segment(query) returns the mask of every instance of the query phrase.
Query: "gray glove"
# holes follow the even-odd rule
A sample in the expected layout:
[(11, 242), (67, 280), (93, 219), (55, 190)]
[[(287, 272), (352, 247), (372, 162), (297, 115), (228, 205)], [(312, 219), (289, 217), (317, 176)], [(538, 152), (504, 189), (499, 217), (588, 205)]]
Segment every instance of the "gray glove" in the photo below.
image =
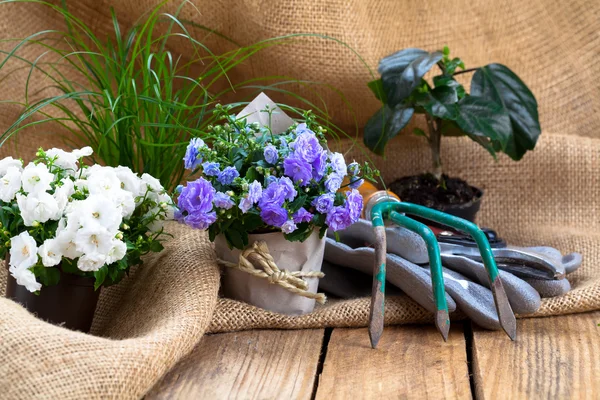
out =
[[(344, 298), (370, 294), (372, 280), (371, 275), (374, 262), (374, 250), (368, 246), (374, 242), (374, 236), (370, 222), (361, 220), (348, 229), (339, 233), (340, 243), (331, 238), (327, 238), (323, 271), (327, 276), (320, 281), (321, 289)], [(500, 329), (492, 294), (490, 290), (486, 271), (482, 263), (462, 255), (442, 254), (442, 258), (449, 311), (453, 311), (457, 307), (480, 326), (491, 329)], [(435, 312), (429, 267), (416, 265), (429, 262), (424, 240), (416, 234), (402, 227), (393, 226), (387, 228), (387, 280), (393, 285), (399, 288), (425, 308)], [(512, 308), (516, 313), (523, 314), (535, 312), (541, 305), (540, 297), (549, 297), (566, 293), (570, 288), (568, 280), (522, 279), (506, 271), (501, 270), (500, 275)], [(537, 252), (561, 264), (567, 273), (574, 271), (581, 263), (581, 256), (576, 252), (563, 257), (558, 250), (548, 247), (533, 247), (525, 249), (529, 252)], [(363, 272), (360, 276), (353, 271), (352, 285), (347, 285), (344, 278), (350, 269)]]

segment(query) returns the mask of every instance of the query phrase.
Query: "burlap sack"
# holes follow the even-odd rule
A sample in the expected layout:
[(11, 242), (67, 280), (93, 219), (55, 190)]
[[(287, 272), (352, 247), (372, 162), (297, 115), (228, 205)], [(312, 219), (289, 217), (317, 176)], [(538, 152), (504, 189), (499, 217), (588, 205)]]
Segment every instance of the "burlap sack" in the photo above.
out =
[[(545, 300), (536, 317), (600, 309), (600, 138), (600, 102), (600, 73), (596, 58), (600, 44), (600, 2), (542, 0), (493, 2), (482, 0), (441, 1), (355, 0), (275, 0), (268, 3), (256, 0), (194, 1), (196, 7), (185, 7), (184, 17), (218, 30), (244, 45), (275, 35), (302, 32), (321, 33), (340, 39), (355, 48), (373, 70), (381, 57), (407, 46), (434, 49), (447, 45), (471, 67), (497, 61), (514, 68), (537, 96), (544, 133), (536, 150), (518, 164), (501, 157), (496, 164), (483, 149), (465, 139), (444, 141), (442, 157), (449, 173), (463, 177), (486, 191), (479, 222), (498, 230), (509, 242), (521, 245), (552, 245), (563, 251), (581, 251), (584, 256), (583, 266), (570, 277), (574, 289), (565, 296)], [(0, 398), (136, 398), (144, 394), (158, 378), (193, 346), (205, 331), (216, 332), (256, 328), (307, 328), (327, 326), (364, 326), (368, 318), (368, 299), (331, 302), (302, 317), (282, 316), (227, 299), (216, 300), (218, 275), (212, 251), (202, 233), (172, 226), (178, 238), (122, 284), (103, 293), (93, 329), (97, 337), (72, 332), (40, 322), (15, 303), (0, 298)], [(233, 81), (256, 76), (283, 75), (332, 84), (346, 95), (351, 111), (335, 92), (317, 87), (335, 123), (354, 135), (379, 106), (364, 84), (372, 76), (353, 52), (335, 42), (316, 38), (304, 38), (291, 45), (273, 48), (258, 54), (230, 75)], [(68, 3), (72, 11), (101, 35), (112, 31), (108, 5), (113, 4), (125, 29), (157, 0), (124, 1), (82, 0)], [(11, 4), (0, 6), (0, 31), (3, 37), (23, 37), (42, 29), (64, 29), (59, 17), (33, 5)], [(391, 142), (387, 160), (376, 160), (387, 182), (401, 175), (419, 172), (428, 167), (429, 155), (421, 140), (405, 138)], [(0, 148), (0, 156), (17, 155), (27, 158), (39, 147), (61, 146), (60, 128), (40, 125), (21, 134), (18, 149), (12, 141)], [(387, 299), (386, 323), (428, 322), (432, 315), (406, 297)], [(28, 70), (23, 70), (0, 82), (0, 100), (21, 100)], [(17, 117), (20, 107), (2, 103), (0, 131), (4, 131)], [(216, 53), (232, 46), (203, 31), (197, 32)], [(189, 50), (176, 43), (170, 49), (185, 60)], [(33, 78), (32, 91), (49, 83)], [(364, 159), (359, 149), (352, 149), (349, 158)], [(164, 9), (172, 12), (180, 2), (174, 1)], [(34, 59), (39, 53), (25, 52), (21, 54)], [(267, 93), (282, 102), (293, 100)], [(5, 269), (0, 268), (0, 288)]]

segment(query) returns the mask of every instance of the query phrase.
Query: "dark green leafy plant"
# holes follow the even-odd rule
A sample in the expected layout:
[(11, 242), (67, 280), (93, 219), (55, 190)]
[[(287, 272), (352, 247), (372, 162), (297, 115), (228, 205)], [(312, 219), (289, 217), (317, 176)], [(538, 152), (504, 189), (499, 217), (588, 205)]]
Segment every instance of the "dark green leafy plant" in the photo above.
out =
[[(366, 123), (363, 142), (376, 154), (383, 155), (386, 144), (404, 128), (415, 114), (424, 114), (428, 125), (428, 132), (415, 128), (414, 133), (426, 138), (431, 149), (433, 163), (431, 172), (439, 180), (442, 175), (442, 165), (440, 157), (441, 136), (455, 136), (466, 135), (484, 147), (495, 157), (496, 152), (503, 152), (515, 160), (520, 160), (528, 150), (533, 150), (541, 131), (538, 116), (537, 103), (534, 96), (522, 80), (506, 66), (499, 64), (490, 64), (479, 68), (465, 69), (461, 58), (449, 58), (449, 51), (446, 46), (443, 51), (430, 52), (413, 48), (405, 49), (382, 59), (379, 65), (380, 78), (367, 84), (384, 106)], [(465, 89), (455, 78), (458, 74), (473, 72), (470, 95)], [(436, 64), (442, 73), (434, 77), (431, 85), (424, 77)]]

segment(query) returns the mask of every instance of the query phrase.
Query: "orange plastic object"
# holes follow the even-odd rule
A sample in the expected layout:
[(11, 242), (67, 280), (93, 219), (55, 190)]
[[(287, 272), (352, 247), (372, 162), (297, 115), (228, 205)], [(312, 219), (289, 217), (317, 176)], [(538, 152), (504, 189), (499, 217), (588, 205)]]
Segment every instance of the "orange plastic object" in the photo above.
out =
[[(378, 197), (382, 194), (387, 193), (387, 195), (396, 199), (400, 202), (400, 198), (394, 193), (388, 190), (386, 191), (379, 189), (371, 183), (365, 180), (363, 184), (358, 188), (359, 193), (363, 196), (363, 213), (362, 217), (364, 218), (364, 210), (371, 199), (375, 197)], [(337, 191), (340, 192), (344, 192), (348, 190), (348, 187), (343, 187), (349, 183), (348, 177), (345, 177), (342, 184), (342, 188)]]

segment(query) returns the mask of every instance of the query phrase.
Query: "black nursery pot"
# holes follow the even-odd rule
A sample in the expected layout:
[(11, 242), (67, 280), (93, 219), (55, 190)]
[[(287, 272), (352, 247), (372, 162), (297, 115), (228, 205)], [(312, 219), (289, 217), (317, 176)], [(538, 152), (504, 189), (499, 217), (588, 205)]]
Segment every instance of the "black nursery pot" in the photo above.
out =
[(471, 222), (475, 222), (476, 215), (480, 208), (483, 196), (483, 192), (480, 188), (472, 187), (476, 193), (475, 198), (471, 201), (463, 204), (453, 205), (446, 205), (441, 207), (440, 210), (441, 211), (451, 215), (459, 217), (467, 220)]
[[(101, 290), (94, 291), (94, 278), (83, 277), (62, 273), (59, 283), (53, 286), (43, 287), (39, 295), (30, 292), (23, 286), (17, 284), (15, 279), (9, 274), (7, 280), (6, 297), (20, 303), (29, 311), (41, 319), (53, 324), (63, 326), (69, 329), (88, 333), (91, 327), (94, 314)], [(7, 259), (7, 269), (9, 264)]]

